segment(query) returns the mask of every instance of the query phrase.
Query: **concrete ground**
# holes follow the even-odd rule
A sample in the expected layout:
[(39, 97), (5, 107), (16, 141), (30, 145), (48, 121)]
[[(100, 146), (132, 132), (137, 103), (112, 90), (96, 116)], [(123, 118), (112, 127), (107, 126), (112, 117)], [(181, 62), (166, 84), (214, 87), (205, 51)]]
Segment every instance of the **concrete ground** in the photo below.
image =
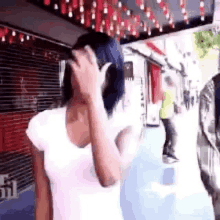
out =
[(165, 138), (165, 134), (163, 124), (158, 128), (146, 128), (144, 141), (140, 146), (139, 150), (133, 162), (129, 175), (122, 188), (121, 201), (123, 212), (125, 220), (151, 220), (155, 219), (170, 220), (189, 220), (214, 220), (213, 210), (211, 200), (205, 190), (200, 178), (200, 174), (197, 161), (196, 148), (198, 117), (198, 106), (196, 106), (188, 111), (186, 110), (175, 118), (175, 122), (179, 136), (177, 143), (177, 155), (180, 160), (178, 163), (171, 165), (166, 165), (162, 163), (161, 157), (163, 145)]

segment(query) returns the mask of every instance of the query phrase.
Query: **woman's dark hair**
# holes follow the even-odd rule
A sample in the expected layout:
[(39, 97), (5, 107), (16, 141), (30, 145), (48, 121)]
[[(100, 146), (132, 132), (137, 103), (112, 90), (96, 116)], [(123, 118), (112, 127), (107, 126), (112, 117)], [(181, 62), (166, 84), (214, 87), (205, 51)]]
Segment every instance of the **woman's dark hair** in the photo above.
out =
[[(107, 34), (98, 32), (93, 32), (95, 33), (90, 33), (80, 36), (72, 49), (81, 49), (85, 47), (83, 46), (89, 45), (94, 51), (96, 55), (99, 69), (106, 63), (111, 62), (112, 64), (108, 69), (106, 73), (105, 79), (107, 80), (107, 84), (106, 88), (103, 92), (102, 96), (104, 101), (104, 106), (109, 116), (113, 113), (113, 110), (115, 106), (124, 94), (124, 67), (123, 56), (121, 48), (119, 43), (114, 39), (108, 36)], [(74, 91), (72, 91), (71, 80), (71, 68), (67, 63), (65, 70), (63, 81), (62, 90), (62, 106), (66, 105), (68, 101), (72, 98)], [(71, 50), (69, 57), (72, 58)]]

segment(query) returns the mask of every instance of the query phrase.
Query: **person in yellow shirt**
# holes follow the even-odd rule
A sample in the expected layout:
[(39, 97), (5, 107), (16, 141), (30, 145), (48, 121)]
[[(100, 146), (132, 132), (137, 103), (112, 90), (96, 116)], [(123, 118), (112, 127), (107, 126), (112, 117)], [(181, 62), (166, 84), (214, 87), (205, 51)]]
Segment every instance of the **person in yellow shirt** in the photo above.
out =
[(164, 145), (163, 154), (164, 162), (169, 164), (172, 163), (178, 162), (178, 159), (175, 154), (176, 143), (177, 141), (177, 134), (174, 122), (173, 123), (174, 113), (174, 102), (175, 92), (174, 83), (170, 76), (166, 76), (164, 80), (166, 85), (166, 88), (164, 92), (164, 95), (161, 109), (160, 110), (160, 117), (164, 125), (166, 134), (166, 139)]

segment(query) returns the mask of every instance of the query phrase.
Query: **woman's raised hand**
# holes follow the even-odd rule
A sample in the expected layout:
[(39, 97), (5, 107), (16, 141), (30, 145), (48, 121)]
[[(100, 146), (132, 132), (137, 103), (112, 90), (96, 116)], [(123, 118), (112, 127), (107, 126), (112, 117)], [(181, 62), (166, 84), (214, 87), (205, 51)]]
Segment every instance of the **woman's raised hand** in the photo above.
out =
[(71, 51), (73, 54), (77, 61), (77, 62), (72, 61), (74, 60), (67, 60), (70, 65), (74, 74), (75, 80), (76, 80), (80, 90), (82, 97), (87, 104), (92, 101), (96, 101), (96, 100), (101, 98), (101, 86), (105, 79), (105, 74), (104, 74), (99, 70), (96, 56), (91, 47), (87, 46), (83, 48), (85, 49)]

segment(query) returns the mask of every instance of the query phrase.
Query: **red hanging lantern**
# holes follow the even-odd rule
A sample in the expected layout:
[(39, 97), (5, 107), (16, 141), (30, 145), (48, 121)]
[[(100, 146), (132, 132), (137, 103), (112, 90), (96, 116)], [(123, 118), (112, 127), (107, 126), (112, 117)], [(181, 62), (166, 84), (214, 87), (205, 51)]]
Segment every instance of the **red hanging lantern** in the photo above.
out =
[(101, 11), (97, 9), (96, 11), (95, 26), (95, 31), (98, 32), (99, 32), (101, 23), (102, 17)]
[(144, 22), (143, 28), (144, 26), (144, 32), (148, 31), (147, 30), (147, 26)]
[(85, 20), (84, 13), (81, 13), (80, 16), (80, 23), (84, 25), (85, 24)]
[(131, 22), (129, 18), (128, 20), (127, 29), (130, 33), (132, 29), (131, 25)]
[(118, 0), (112, 0), (112, 5), (117, 5), (118, 4)]
[(119, 0), (117, 5), (119, 6), (117, 7), (121, 9), (122, 7), (122, 2), (120, 1)]
[(117, 23), (120, 24), (122, 19), (121, 14), (119, 11), (117, 14)]
[(124, 35), (124, 31), (122, 30), (120, 30), (120, 37), (122, 38)]
[(149, 19), (152, 20), (154, 19), (154, 16), (152, 12), (151, 13)]
[(103, 12), (106, 16), (108, 13), (108, 4), (106, 0), (103, 5)]
[(112, 33), (114, 30), (114, 25), (111, 21), (110, 23), (110, 28), (109, 28)]
[(181, 8), (185, 8), (186, 5), (185, 0), (180, 0), (180, 6)]
[(204, 10), (204, 7), (201, 8), (200, 6), (200, 12), (204, 12), (205, 8)]
[(129, 21), (130, 20), (126, 19), (124, 21), (124, 29), (127, 29), (128, 27)]
[(159, 4), (159, 7), (162, 8), (166, 5), (165, 4), (162, 0)]
[(116, 27), (116, 33), (119, 37), (120, 35), (120, 26), (118, 24)]
[(113, 16), (113, 21), (117, 21), (118, 17), (117, 19), (117, 13), (118, 12), (114, 11)]
[(204, 16), (205, 14), (204, 10), (203, 12), (202, 10), (200, 13), (200, 16)]
[(126, 15), (130, 17), (131, 15), (131, 11), (128, 9), (127, 8)]
[(6, 37), (4, 36), (2, 36), (2, 42), (5, 42), (6, 41)]
[(86, 27), (90, 27), (91, 23), (90, 12), (88, 9), (85, 11), (85, 25)]
[(151, 15), (151, 8), (147, 7), (145, 10), (146, 15), (149, 19)]
[(4, 36), (5, 36), (5, 32), (3, 28), (0, 28), (0, 38)]
[(79, 7), (78, 0), (72, 0), (72, 9), (75, 10)]
[(144, 1), (142, 0), (136, 0), (136, 5), (140, 6), (139, 7), (140, 9), (141, 7), (144, 3)]
[(51, 0), (44, 0), (44, 5), (49, 6), (51, 2), (49, 1)]
[(107, 32), (110, 28), (110, 17), (108, 16), (105, 20), (105, 29)]
[(108, 5), (108, 16), (111, 17), (113, 16), (114, 11), (112, 6)]
[(136, 15), (135, 17), (135, 21), (138, 25), (140, 22), (140, 15)]
[(96, 0), (93, 0), (92, 4), (90, 8), (96, 8), (97, 6), (97, 4)]
[(19, 39), (22, 43), (24, 40), (24, 35), (25, 34), (21, 33), (19, 35)]
[(107, 2), (106, 0), (102, 1), (104, 0), (98, 0), (96, 1), (97, 5), (97, 10), (98, 10), (102, 11), (103, 9), (104, 1)]
[(168, 10), (167, 6), (164, 6), (163, 10), (163, 14), (166, 15), (168, 12)]
[(187, 14), (185, 13), (187, 13), (185, 8), (182, 8), (182, 14), (185, 15)]
[(126, 5), (122, 5), (122, 11), (125, 12), (127, 11), (127, 9)]
[(200, 1), (200, 12), (203, 11), (204, 11), (204, 1)]
[(91, 20), (95, 20), (96, 14), (96, 10), (97, 9), (93, 8), (91, 10)]
[(4, 28), (4, 33), (6, 36), (9, 32), (9, 29), (8, 28)]
[(9, 44), (15, 43), (14, 42), (13, 36), (10, 36), (9, 39)]
[(69, 5), (68, 10), (69, 11), (68, 14), (69, 17), (73, 17), (73, 10), (71, 5)]
[(67, 15), (67, 5), (65, 1), (66, 0), (61, 0), (61, 7), (60, 5), (61, 14), (65, 15), (66, 13)]
[(84, 0), (79, 0), (80, 13), (84, 13)]

